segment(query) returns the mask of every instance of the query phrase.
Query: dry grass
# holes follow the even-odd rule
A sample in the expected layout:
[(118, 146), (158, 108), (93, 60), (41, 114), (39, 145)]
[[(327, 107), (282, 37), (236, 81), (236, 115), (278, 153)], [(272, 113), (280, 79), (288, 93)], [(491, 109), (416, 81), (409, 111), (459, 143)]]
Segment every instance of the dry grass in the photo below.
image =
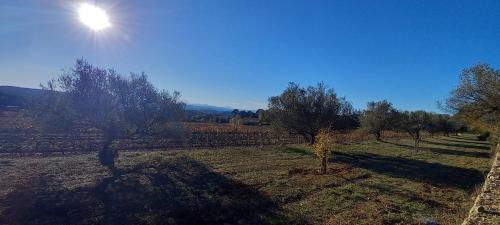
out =
[(30, 157), (13, 159), (0, 157), (0, 224), (245, 224), (421, 224), (432, 221), (442, 224), (460, 224), (472, 203), (471, 196), (477, 186), (481, 185), (484, 174), (489, 168), (488, 147), (487, 143), (474, 141), (472, 136), (428, 139), (422, 145), (422, 152), (414, 153), (409, 140), (342, 145), (335, 149), (326, 175), (317, 175), (318, 161), (308, 146), (269, 147), (257, 148), (184, 151), (172, 152), (129, 152), (121, 154), (118, 165), (123, 174), (113, 178), (104, 167), (100, 167), (94, 154), (42, 158)]

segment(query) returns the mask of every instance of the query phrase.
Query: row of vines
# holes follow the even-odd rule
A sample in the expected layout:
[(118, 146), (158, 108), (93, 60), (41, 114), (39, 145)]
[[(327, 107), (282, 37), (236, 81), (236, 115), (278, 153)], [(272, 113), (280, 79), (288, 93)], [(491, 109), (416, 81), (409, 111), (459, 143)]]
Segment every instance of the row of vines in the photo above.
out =
[[(145, 150), (193, 149), (200, 148), (214, 148), (238, 146), (261, 146), (268, 145), (301, 144), (305, 143), (304, 137), (293, 134), (272, 132), (269, 128), (256, 126), (236, 126), (220, 124), (200, 123), (182, 123), (174, 125), (168, 129), (179, 131), (177, 135), (164, 136), (132, 137), (115, 140), (112, 146), (117, 149), (138, 151)], [(102, 145), (102, 134), (95, 131), (79, 131), (72, 134), (41, 134), (31, 127), (27, 119), (14, 112), (3, 111), (0, 120), (2, 124), (0, 131), (0, 154), (45, 154), (58, 153), (89, 152), (98, 151)], [(374, 139), (372, 136), (359, 130), (345, 133), (337, 133), (335, 140), (340, 144), (357, 143)], [(388, 131), (383, 133), (383, 138), (402, 138), (408, 136), (402, 133)]]
[[(295, 144), (302, 144), (306, 142), (301, 136), (290, 134), (279, 134), (272, 132), (222, 132), (207, 131), (203, 132), (192, 132), (182, 137), (161, 137), (157, 136), (141, 137), (135, 137), (124, 139), (119, 139), (114, 142), (112, 146), (117, 149), (138, 151), (145, 150), (193, 149), (202, 148), (215, 148), (235, 146), (257, 146), (272, 145)], [(102, 142), (102, 136), (96, 133), (92, 134), (65, 135), (57, 134), (43, 135), (30, 132), (32, 133), (0, 133), (0, 154), (20, 154), (53, 153), (90, 152), (100, 150)], [(372, 136), (359, 130), (347, 133), (337, 133), (335, 139), (340, 144), (358, 143), (365, 141), (373, 140)], [(384, 132), (384, 138), (403, 138), (408, 136), (401, 133), (391, 132)]]

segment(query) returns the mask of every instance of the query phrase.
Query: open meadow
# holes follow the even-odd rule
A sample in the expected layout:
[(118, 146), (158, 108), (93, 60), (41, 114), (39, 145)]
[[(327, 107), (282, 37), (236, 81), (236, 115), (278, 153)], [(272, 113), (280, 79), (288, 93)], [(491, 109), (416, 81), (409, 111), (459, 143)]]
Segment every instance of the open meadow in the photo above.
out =
[(14, 158), (3, 156), (0, 161), (0, 224), (219, 224), (423, 224), (433, 222), (440, 224), (460, 224), (466, 216), (490, 166), (490, 147), (487, 142), (481, 142), (471, 135), (428, 138), (422, 140), (420, 152), (414, 152), (411, 139), (390, 139), (379, 142), (372, 141), (336, 146), (328, 164), (328, 172), (324, 175), (317, 175), (318, 162), (310, 147), (303, 145), (273, 146), (182, 151), (122, 152), (116, 163), (119, 173), (114, 176), (104, 167), (100, 165), (95, 153), (47, 157), (33, 156)]

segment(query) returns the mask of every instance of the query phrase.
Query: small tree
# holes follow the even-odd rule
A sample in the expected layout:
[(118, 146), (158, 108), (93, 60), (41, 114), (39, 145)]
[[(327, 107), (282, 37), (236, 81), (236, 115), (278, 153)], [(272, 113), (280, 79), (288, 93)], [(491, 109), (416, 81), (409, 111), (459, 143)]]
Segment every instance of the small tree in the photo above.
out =
[(184, 104), (179, 99), (181, 95), (177, 92), (170, 94), (164, 91), (158, 91), (147, 79), (146, 74), (135, 75), (125, 78), (119, 75), (113, 70), (104, 70), (93, 66), (83, 60), (77, 60), (75, 67), (64, 73), (56, 80), (49, 81), (47, 85), (43, 87), (45, 93), (35, 109), (35, 113), (42, 128), (51, 132), (73, 130), (81, 126), (99, 129), (103, 135), (103, 145), (98, 154), (101, 164), (108, 167), (114, 174), (115, 170), (115, 159), (118, 155), (116, 149), (111, 148), (112, 142), (119, 137), (128, 137), (134, 135), (144, 135), (159, 134), (164, 130), (166, 122), (180, 119), (184, 110)]
[(414, 150), (418, 152), (419, 144), (421, 137), (421, 133), (428, 125), (430, 120), (428, 112), (422, 111), (414, 111), (410, 112), (406, 111), (398, 114), (397, 125), (399, 129), (405, 131), (413, 138), (414, 142)]
[(328, 159), (334, 145), (334, 136), (326, 129), (321, 129), (316, 136), (317, 140), (314, 144), (313, 148), (317, 157), (319, 158), (320, 162), (320, 168), (319, 172), (320, 174), (324, 174), (328, 171), (327, 170)]
[(469, 129), (465, 123), (459, 119), (454, 117), (451, 117), (447, 122), (446, 130), (445, 132), (445, 136), (449, 136), (450, 133), (454, 133), (455, 136), (459, 134), (458, 133), (462, 132), (466, 132)]
[(449, 118), (445, 121), (444, 126), (442, 132), (443, 132), (443, 136), (449, 137), (450, 133), (455, 132), (455, 126), (456, 128), (455, 122), (451, 117), (447, 117)]
[(447, 134), (450, 129), (450, 123), (449, 125), (450, 116), (445, 114), (438, 114), (430, 113), (429, 115), (428, 113), (429, 120), (427, 125), (425, 129), (433, 138), (435, 134), (440, 133)]
[(289, 86), (285, 89), (281, 95), (269, 98), (269, 106), (268, 113), (270, 122), (273, 127), (292, 133), (302, 135), (310, 144), (314, 144), (316, 139), (316, 135), (321, 128), (327, 128), (335, 130), (339, 128), (337, 123), (345, 115), (349, 115), (353, 113), (352, 106), (343, 98), (338, 98), (333, 89), (327, 89), (326, 84), (320, 83), (316, 86), (311, 86), (303, 88), (294, 83), (289, 83)]
[(389, 102), (385, 101), (373, 102), (368, 102), (367, 108), (363, 113), (360, 119), (362, 129), (374, 135), (377, 141), (381, 141), (381, 132), (384, 130), (389, 130), (393, 128), (394, 118), (396, 111)]

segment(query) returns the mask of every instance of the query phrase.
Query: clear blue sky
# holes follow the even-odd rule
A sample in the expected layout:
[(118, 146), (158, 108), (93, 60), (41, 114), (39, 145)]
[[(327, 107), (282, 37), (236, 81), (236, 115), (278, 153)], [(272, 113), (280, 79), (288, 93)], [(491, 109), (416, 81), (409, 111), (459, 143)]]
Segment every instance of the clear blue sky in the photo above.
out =
[(112, 28), (96, 34), (82, 25), (78, 19), (76, 8), (81, 1), (45, 0), (2, 0), (0, 6), (0, 85), (35, 87), (60, 73), (61, 69), (71, 66), (77, 58), (84, 58), (95, 65), (114, 68), (123, 73), (145, 71), (158, 88), (180, 91), (187, 102), (248, 109), (265, 107), (268, 97), (279, 94), (291, 80), (306, 86), (323, 80), (341, 96), (345, 96), (356, 108), (364, 108), (367, 101), (387, 99), (398, 108), (411, 110), (420, 109), (436, 111), (436, 100), (443, 100), (457, 83), (461, 70), (478, 62), (488, 63), (495, 67), (500, 66), (500, 1), (458, 1), (415, 0), (371, 1), (328, 1), (224, 0), (183, 0), (133, 1), (113, 0), (91, 1), (106, 9), (113, 23)]

